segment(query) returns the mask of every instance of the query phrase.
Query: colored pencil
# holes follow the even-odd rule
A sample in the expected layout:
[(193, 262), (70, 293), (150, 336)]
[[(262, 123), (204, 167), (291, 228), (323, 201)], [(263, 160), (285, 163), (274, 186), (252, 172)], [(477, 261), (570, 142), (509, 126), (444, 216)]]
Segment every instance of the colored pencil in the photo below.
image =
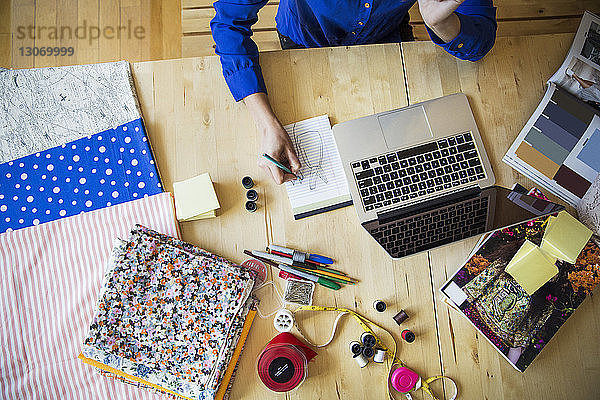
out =
[(263, 152), (262, 157), (263, 157), (274, 164), (279, 168), (285, 172), (292, 175), (296, 178), (298, 177), (287, 167), (267, 154)]
[(326, 271), (316, 270), (312, 270), (300, 267), (298, 267), (294, 266), (294, 267), (302, 270), (306, 270), (308, 272), (314, 273), (318, 273), (328, 277), (332, 277), (350, 282), (357, 283), (358, 281), (357, 279), (349, 277), (350, 276), (341, 275), (333, 273)]
[[(305, 266), (300, 268), (312, 269), (310, 270), (315, 269), (329, 272), (342, 275), (346, 275), (344, 272), (329, 268), (322, 265), (313, 261), (307, 260), (304, 262)], [(288, 254), (277, 251), (271, 249), (271, 254), (272, 254), (288, 258), (291, 264), (292, 260), (292, 259)]]
[(326, 273), (323, 271), (316, 270), (312, 270), (291, 266), (295, 269), (313, 274), (324, 277), (325, 278), (334, 280), (341, 283), (353, 285), (357, 283), (359, 283), (358, 282), (349, 278)]

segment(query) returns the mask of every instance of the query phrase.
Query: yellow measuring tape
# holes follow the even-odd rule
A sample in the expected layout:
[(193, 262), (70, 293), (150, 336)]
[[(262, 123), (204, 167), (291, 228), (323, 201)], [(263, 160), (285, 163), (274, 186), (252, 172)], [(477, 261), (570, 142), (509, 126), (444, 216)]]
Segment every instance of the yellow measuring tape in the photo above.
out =
[[(332, 335), (329, 341), (323, 345), (315, 347), (323, 347), (330, 343), (334, 336), (338, 321), (341, 316), (345, 314), (351, 315), (363, 329), (375, 337), (377, 343), (393, 361), (388, 371), (387, 388), (389, 397), (393, 399), (389, 386), (389, 377), (392, 372), (395, 365), (407, 368), (406, 364), (397, 356), (397, 347), (395, 339), (391, 333), (381, 326), (371, 321), (365, 317), (352, 310), (338, 307), (320, 306), (301, 306), (293, 312), (295, 313), (306, 311), (331, 311), (340, 313), (334, 324)], [(420, 379), (413, 391), (422, 389), (431, 396), (434, 400), (438, 399), (433, 392), (429, 384), (438, 379), (449, 379), (454, 388), (454, 395), (448, 400), (454, 400), (457, 396), (457, 387), (454, 381), (449, 377), (442, 375), (438, 375), (425, 379)], [(369, 325), (375, 326), (388, 334), (392, 340), (394, 346), (393, 350), (386, 346)], [(302, 337), (310, 344), (312, 344), (310, 340), (306, 337), (295, 319), (295, 325)], [(412, 399), (410, 393), (404, 393), (408, 400)]]

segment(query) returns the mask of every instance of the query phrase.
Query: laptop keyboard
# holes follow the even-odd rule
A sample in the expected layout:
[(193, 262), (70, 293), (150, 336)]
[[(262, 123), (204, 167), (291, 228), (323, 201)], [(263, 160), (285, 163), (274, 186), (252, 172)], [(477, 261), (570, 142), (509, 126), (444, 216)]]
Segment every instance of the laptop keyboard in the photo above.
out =
[(488, 197), (480, 197), (439, 208), (413, 217), (409, 217), (369, 230), (373, 237), (395, 258), (401, 257), (453, 242), (485, 232), (488, 212)]
[(468, 184), (486, 178), (485, 172), (471, 132), (467, 132), (448, 137), (400, 151), (394, 151), (379, 156), (353, 162), (351, 165), (361, 198), (364, 210), (368, 212), (379, 208), (429, 195), (438, 192)]

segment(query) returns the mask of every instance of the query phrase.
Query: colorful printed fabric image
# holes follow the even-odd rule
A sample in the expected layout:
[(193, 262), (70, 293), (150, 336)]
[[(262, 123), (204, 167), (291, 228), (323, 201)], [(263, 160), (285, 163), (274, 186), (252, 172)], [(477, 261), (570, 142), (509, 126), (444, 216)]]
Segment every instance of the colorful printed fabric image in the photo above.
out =
[(141, 118), (118, 127), (12, 161), (0, 164), (0, 233), (18, 229), (141, 198), (159, 193), (163, 190)]
[(592, 240), (588, 241), (574, 264), (557, 260), (558, 273), (532, 294), (528, 294), (515, 279), (504, 270), (527, 239), (538, 247), (541, 243), (548, 217), (546, 217), (493, 233), (458, 272), (441, 289), (457, 305), (460, 310), (519, 371), (525, 370), (568, 318), (600, 281), (600, 249)]
[(213, 399), (239, 339), (244, 321), (252, 304), (250, 293), (255, 280), (251, 273), (194, 246), (138, 226), (128, 240), (116, 243), (106, 274), (96, 312), (82, 350), (86, 358), (113, 369), (188, 398), (201, 399)]

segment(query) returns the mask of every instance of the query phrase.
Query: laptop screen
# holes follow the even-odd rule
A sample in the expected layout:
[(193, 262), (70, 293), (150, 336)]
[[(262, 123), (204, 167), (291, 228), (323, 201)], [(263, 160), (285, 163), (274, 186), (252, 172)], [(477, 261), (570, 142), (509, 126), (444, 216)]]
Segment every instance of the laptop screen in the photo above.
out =
[(485, 233), (517, 224), (538, 217), (558, 212), (565, 208), (561, 205), (498, 186), (493, 186), (485, 189), (471, 189), (380, 215), (377, 221), (363, 223), (364, 227), (393, 258), (399, 258)]

